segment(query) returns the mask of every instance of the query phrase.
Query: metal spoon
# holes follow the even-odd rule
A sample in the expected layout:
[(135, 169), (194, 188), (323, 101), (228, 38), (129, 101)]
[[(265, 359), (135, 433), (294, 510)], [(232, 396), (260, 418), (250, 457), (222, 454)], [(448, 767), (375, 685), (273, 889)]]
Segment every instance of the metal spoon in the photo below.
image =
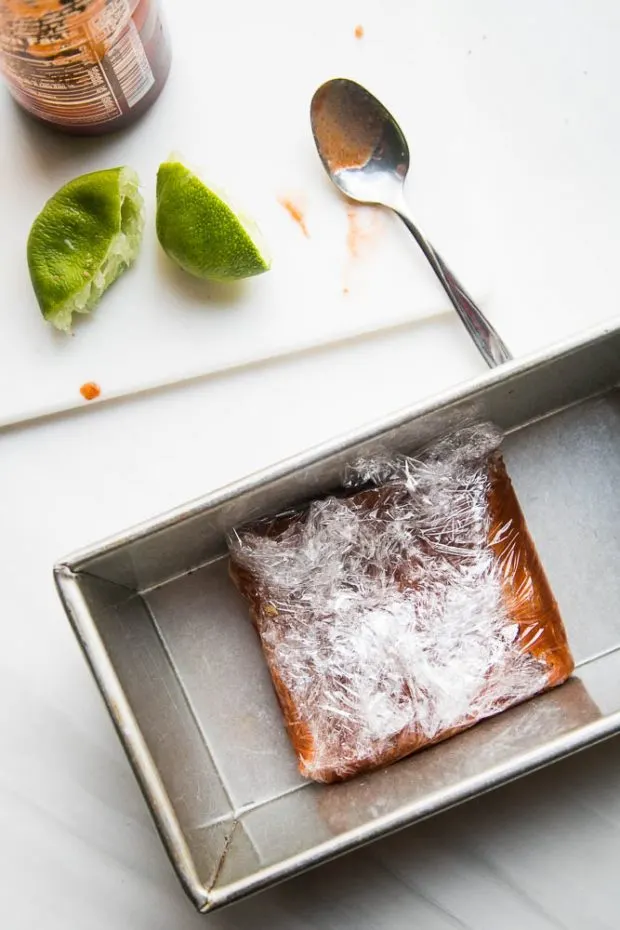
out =
[(333, 79), (322, 85), (314, 94), (311, 105), (311, 123), (315, 142), (325, 170), (336, 186), (351, 199), (361, 203), (382, 205), (391, 209), (401, 218), (416, 240), (428, 260), (470, 335), (488, 365), (493, 367), (513, 358), (499, 335), (412, 220), (404, 196), (404, 183), (409, 167), (410, 158), (407, 142), (395, 119), (379, 101), (359, 84), (347, 79)]

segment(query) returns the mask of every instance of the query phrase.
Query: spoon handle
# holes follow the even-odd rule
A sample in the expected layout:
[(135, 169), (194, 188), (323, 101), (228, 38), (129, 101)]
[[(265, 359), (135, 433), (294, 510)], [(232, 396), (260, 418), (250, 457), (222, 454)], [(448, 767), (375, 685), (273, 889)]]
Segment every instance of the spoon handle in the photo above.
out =
[(438, 253), (428, 241), (409, 217), (404, 209), (398, 208), (396, 212), (412, 234), (431, 265), (469, 334), (489, 367), (494, 367), (512, 359), (512, 355), (497, 332), (459, 282)]

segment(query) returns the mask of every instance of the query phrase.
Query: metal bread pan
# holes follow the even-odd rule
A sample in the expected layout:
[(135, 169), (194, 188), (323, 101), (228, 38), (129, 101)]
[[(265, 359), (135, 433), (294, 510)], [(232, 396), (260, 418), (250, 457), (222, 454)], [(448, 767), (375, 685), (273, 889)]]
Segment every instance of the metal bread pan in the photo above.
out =
[[(620, 730), (620, 414), (620, 328), (610, 327), (528, 360), (510, 363), (457, 390), (414, 406), (368, 428), (287, 461), (62, 561), (55, 569), (59, 592), (176, 870), (188, 894), (201, 911), (217, 908), (603, 739)], [(562, 612), (578, 667), (568, 684), (476, 726), (466, 733), (381, 771), (340, 785), (322, 786), (305, 781), (299, 775), (257, 639), (243, 603), (228, 578), (225, 535), (234, 526), (338, 488), (347, 462), (379, 450), (411, 451), (473, 417), (492, 420), (506, 431), (503, 453)]]

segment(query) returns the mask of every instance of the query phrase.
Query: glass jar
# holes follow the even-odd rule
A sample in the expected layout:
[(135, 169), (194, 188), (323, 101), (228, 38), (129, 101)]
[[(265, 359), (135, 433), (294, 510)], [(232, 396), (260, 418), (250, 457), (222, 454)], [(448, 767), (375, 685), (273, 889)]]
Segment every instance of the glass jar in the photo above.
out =
[(170, 51), (168, 39), (162, 24), (158, 0), (0, 0), (0, 67), (14, 97), (23, 108), (42, 121), (74, 133), (95, 134), (118, 130), (130, 124), (149, 108), (163, 89), (170, 67)]

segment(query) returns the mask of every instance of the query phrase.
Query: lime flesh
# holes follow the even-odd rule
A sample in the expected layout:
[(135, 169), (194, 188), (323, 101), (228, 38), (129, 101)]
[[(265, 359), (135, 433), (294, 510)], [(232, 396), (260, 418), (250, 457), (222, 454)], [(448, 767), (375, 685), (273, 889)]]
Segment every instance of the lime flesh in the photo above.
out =
[(87, 313), (92, 310), (108, 287), (133, 263), (139, 251), (144, 225), (143, 201), (136, 172), (127, 166), (82, 175), (62, 187), (45, 205), (33, 223), (27, 245), (27, 256), (32, 284), (43, 316), (59, 330), (70, 331), (74, 313)]
[(207, 187), (198, 176), (179, 161), (169, 160), (160, 166), (157, 178), (157, 235), (166, 254), (183, 269), (198, 278), (222, 281), (251, 277), (269, 270), (270, 262), (259, 230), (251, 220), (234, 211), (224, 198)]

